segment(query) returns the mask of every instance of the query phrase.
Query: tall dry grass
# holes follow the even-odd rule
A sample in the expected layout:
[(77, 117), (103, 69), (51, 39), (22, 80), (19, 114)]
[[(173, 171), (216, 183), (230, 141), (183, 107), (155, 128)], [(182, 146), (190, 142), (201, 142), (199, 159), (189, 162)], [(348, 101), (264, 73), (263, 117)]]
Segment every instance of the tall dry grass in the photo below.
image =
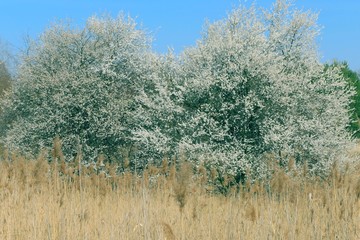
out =
[(126, 163), (121, 168), (126, 170), (119, 174), (116, 169), (120, 166), (107, 164), (103, 157), (99, 157), (98, 163), (87, 166), (81, 165), (76, 161), (70, 163), (65, 161), (59, 148), (55, 146), (51, 162), (47, 161), (46, 153), (41, 154), (37, 159), (29, 160), (15, 154), (5, 154), (0, 164), (0, 239), (142, 239), (301, 239), (360, 239), (360, 168), (347, 168), (345, 172), (340, 172), (335, 165), (330, 177), (325, 180), (314, 179), (297, 174), (290, 175), (279, 168), (270, 183), (266, 184), (258, 182), (232, 187), (227, 196), (213, 193), (206, 178), (214, 177), (215, 172), (207, 173), (204, 168), (194, 169), (186, 163), (176, 167), (165, 159), (161, 167), (148, 167), (140, 177), (133, 174), (127, 169)]

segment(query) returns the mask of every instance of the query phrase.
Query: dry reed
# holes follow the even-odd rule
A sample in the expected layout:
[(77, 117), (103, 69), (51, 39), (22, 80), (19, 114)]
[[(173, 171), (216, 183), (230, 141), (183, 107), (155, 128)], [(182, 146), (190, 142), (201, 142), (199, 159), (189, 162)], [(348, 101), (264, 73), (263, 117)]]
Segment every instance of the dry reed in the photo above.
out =
[[(145, 239), (333, 239), (360, 239), (360, 177), (359, 166), (342, 172), (335, 166), (327, 181), (302, 176), (301, 172), (292, 176), (279, 168), (267, 188), (260, 182), (252, 183), (245, 187), (237, 186), (237, 190), (225, 196), (204, 190), (218, 174), (214, 169), (208, 172), (200, 165), (196, 177), (191, 165), (184, 163), (176, 169), (174, 164), (165, 159), (160, 167), (151, 167), (145, 171), (141, 177), (128, 171), (119, 173), (116, 165), (106, 163), (105, 157), (100, 157), (95, 165), (86, 166), (64, 161), (58, 143), (54, 142), (53, 162), (48, 164), (46, 152), (41, 153), (37, 159), (29, 160), (15, 154), (7, 154), (0, 162), (0, 199), (1, 203), (0, 220), (0, 239)], [(294, 172), (293, 163), (289, 163), (288, 170)], [(129, 164), (126, 159), (123, 166), (126, 170)]]

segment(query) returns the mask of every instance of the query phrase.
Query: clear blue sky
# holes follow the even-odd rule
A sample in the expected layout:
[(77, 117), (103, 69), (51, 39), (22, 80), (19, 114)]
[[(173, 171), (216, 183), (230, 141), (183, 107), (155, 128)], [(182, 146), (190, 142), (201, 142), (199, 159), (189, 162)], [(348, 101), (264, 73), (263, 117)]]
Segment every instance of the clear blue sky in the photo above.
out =
[[(36, 38), (50, 23), (60, 19), (72, 19), (75, 24), (83, 24), (87, 18), (95, 14), (100, 15), (104, 13), (109, 13), (115, 17), (120, 11), (129, 14), (154, 36), (154, 49), (160, 52), (165, 52), (169, 46), (180, 52), (184, 47), (194, 45), (199, 37), (206, 18), (211, 22), (224, 18), (229, 11), (241, 2), (248, 5), (253, 1), (223, 0), (185, 0), (179, 1), (151, 0), (0, 0), (0, 39), (8, 42), (18, 49), (24, 47), (23, 40), (26, 35)], [(318, 23), (324, 27), (319, 42), (319, 47), (323, 62), (335, 59), (347, 61), (352, 69), (356, 71), (360, 70), (360, 0), (297, 0), (294, 5), (298, 8), (320, 12)], [(274, 0), (257, 0), (257, 5), (269, 8)]]

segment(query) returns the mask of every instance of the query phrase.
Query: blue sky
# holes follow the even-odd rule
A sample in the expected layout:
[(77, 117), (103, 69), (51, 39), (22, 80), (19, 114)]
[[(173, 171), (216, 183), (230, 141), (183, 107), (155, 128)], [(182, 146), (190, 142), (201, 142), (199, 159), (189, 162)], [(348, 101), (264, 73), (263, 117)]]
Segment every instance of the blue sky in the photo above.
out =
[[(73, 23), (81, 26), (87, 18), (95, 14), (99, 15), (106, 13), (116, 16), (121, 12), (128, 14), (137, 20), (154, 38), (154, 50), (161, 52), (166, 52), (167, 48), (171, 47), (177, 52), (181, 52), (185, 47), (194, 45), (199, 38), (206, 19), (211, 22), (224, 18), (229, 11), (241, 3), (248, 5), (253, 1), (225, 0), (192, 0), (173, 1), (157, 0), (151, 1), (147, 0), (0, 0), (0, 39), (13, 45), (16, 50), (24, 47), (24, 37), (28, 35), (34, 38), (53, 22), (60, 19), (71, 19)], [(352, 69), (356, 71), (360, 70), (360, 0), (296, 0), (295, 7), (302, 9), (320, 12), (318, 23), (323, 27), (322, 33), (318, 41), (320, 53), (323, 62), (335, 59), (347, 61)], [(275, 1), (271, 0), (257, 0), (257, 5), (268, 8)]]

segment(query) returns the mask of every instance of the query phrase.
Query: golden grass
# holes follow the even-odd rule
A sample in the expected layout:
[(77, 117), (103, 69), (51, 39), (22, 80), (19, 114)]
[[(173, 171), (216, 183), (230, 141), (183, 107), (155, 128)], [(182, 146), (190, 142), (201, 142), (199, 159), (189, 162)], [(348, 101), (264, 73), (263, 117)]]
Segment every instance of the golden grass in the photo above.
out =
[(275, 174), (269, 186), (259, 183), (233, 187), (228, 196), (208, 192), (209, 187), (204, 180), (207, 174), (210, 179), (215, 173), (206, 173), (202, 166), (195, 175), (187, 164), (177, 168), (164, 160), (162, 167), (149, 167), (140, 178), (126, 170), (120, 174), (116, 174), (115, 165), (104, 164), (104, 158), (99, 158), (98, 164), (86, 167), (64, 161), (59, 152), (53, 151), (53, 163), (46, 162), (44, 155), (35, 160), (27, 160), (16, 155), (6, 156), (0, 163), (0, 239), (151, 239), (307, 239), (360, 239), (360, 168), (348, 169), (342, 174), (335, 167), (332, 176), (326, 181), (301, 177), (291, 177), (280, 170)]

